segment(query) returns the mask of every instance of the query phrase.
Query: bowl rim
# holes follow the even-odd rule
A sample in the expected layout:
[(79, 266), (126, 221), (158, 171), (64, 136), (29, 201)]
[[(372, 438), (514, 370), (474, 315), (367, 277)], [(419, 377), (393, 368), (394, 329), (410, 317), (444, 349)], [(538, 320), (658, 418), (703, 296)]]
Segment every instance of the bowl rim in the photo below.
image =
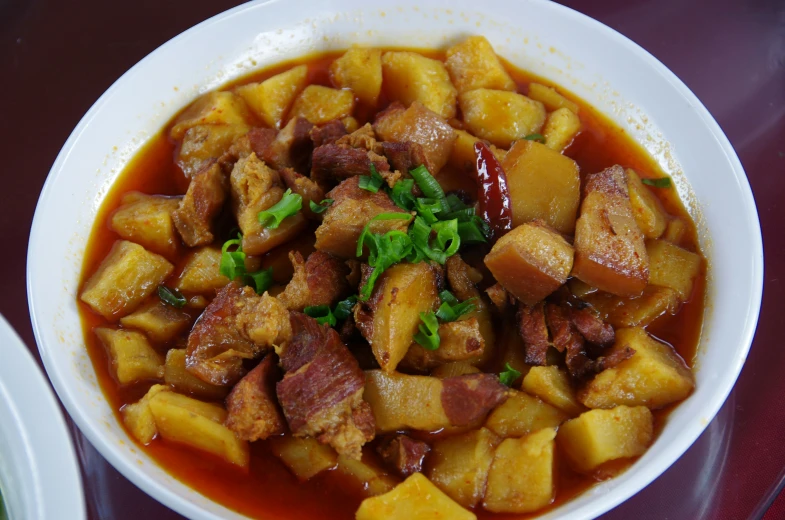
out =
[[(698, 425), (685, 429), (680, 436), (684, 441), (684, 450), (674, 450), (669, 457), (662, 455), (648, 462), (635, 483), (628, 483), (610, 500), (595, 500), (581, 508), (581, 512), (589, 518), (609, 511), (647, 486), (686, 452), (714, 418), (733, 389), (751, 347), (761, 307), (763, 287), (763, 242), (758, 212), (748, 179), (735, 150), (715, 119), (694, 93), (669, 69), (650, 53), (629, 38), (601, 22), (568, 7), (546, 0), (526, 0), (544, 9), (554, 9), (560, 16), (569, 17), (600, 32), (634, 53), (642, 61), (670, 83), (673, 88), (690, 103), (700, 117), (702, 122), (724, 153), (724, 160), (733, 172), (751, 229), (754, 249), (752, 253), (752, 278), (747, 311), (742, 332), (743, 343), (727, 366), (729, 377), (725, 377), (703, 405), (707, 418)], [(191, 27), (162, 44), (125, 72), (101, 95), (80, 120), (62, 147), (47, 177), (38, 200), (30, 232), (26, 278), (28, 305), (35, 338), (46, 372), (69, 415), (85, 436), (116, 469), (147, 494), (173, 510), (187, 516), (201, 516), (211, 514), (167, 488), (156, 486), (146, 475), (142, 468), (127, 461), (89, 419), (79, 414), (74, 393), (69, 387), (44, 344), (42, 329), (44, 325), (37, 319), (34, 289), (34, 270), (30, 260), (30, 252), (39, 237), (44, 235), (42, 211), (53, 194), (52, 186), (62, 173), (63, 166), (76, 142), (121, 83), (165, 49), (201, 30), (252, 9), (256, 9), (286, 0), (256, 0), (226, 10)]]

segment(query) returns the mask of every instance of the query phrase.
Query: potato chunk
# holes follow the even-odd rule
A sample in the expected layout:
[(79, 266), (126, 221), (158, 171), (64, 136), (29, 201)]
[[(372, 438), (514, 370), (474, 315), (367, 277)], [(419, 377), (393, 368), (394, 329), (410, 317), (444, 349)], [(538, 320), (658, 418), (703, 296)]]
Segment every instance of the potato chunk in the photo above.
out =
[(218, 405), (206, 403), (172, 392), (161, 392), (152, 397), (148, 403), (159, 434), (166, 440), (181, 443), (208, 452), (236, 465), (247, 468), (250, 460), (248, 443), (237, 438), (234, 433), (222, 424), (226, 417), (226, 411)]
[(438, 329), (440, 340), (439, 348), (435, 350), (428, 350), (415, 342), (410, 345), (400, 366), (416, 371), (426, 371), (446, 363), (480, 358), (484, 352), (485, 343), (479, 327), (479, 322), (475, 316), (463, 320), (441, 323)]
[(649, 281), (649, 261), (644, 242), (644, 238), (634, 218), (627, 187), (626, 177), (622, 167), (617, 165), (589, 176), (585, 186), (585, 196), (581, 206), (581, 213), (576, 225), (573, 276), (601, 290), (622, 296), (633, 296), (640, 295)]
[(467, 362), (463, 361), (454, 362), (446, 363), (437, 367), (431, 372), (431, 376), (442, 379), (464, 375), (480, 373), (481, 372), (478, 368)]
[(553, 150), (561, 152), (571, 143), (573, 139), (579, 132), (581, 128), (580, 120), (574, 112), (567, 108), (559, 108), (548, 115), (543, 129), (542, 134), (545, 139), (545, 145)]
[(439, 440), (434, 443), (429, 458), (429, 469), (427, 475), (432, 482), (454, 500), (465, 507), (473, 507), (481, 501), (484, 495), (487, 478), (496, 447), (500, 441), (494, 433), (484, 427), (467, 433)]
[(243, 98), (254, 113), (268, 126), (272, 128), (280, 129), (285, 115), (292, 103), (300, 92), (304, 89), (307, 82), (307, 75), (308, 69), (307, 65), (299, 65), (279, 74), (275, 75), (260, 83), (252, 83), (238, 87), (236, 91), (239, 96)]
[(120, 409), (124, 424), (131, 434), (141, 443), (145, 445), (149, 444), (157, 434), (157, 428), (155, 424), (155, 420), (149, 407), (149, 400), (159, 392), (171, 390), (167, 386), (157, 384), (151, 386), (147, 393), (137, 402), (125, 405)]
[(645, 406), (655, 409), (686, 398), (694, 389), (694, 376), (683, 360), (672, 347), (653, 339), (643, 328), (633, 327), (616, 330), (616, 342), (607, 356), (617, 350), (629, 347), (635, 350), (634, 355), (613, 368), (607, 369), (600, 373), (579, 392), (580, 402), (591, 408), (613, 408), (620, 405), (633, 406)]
[(315, 125), (321, 125), (332, 120), (350, 116), (354, 107), (354, 94), (349, 90), (340, 90), (318, 85), (308, 85), (294, 101), (289, 118), (303, 117)]
[(130, 314), (120, 319), (120, 323), (125, 327), (141, 330), (154, 342), (163, 343), (169, 342), (186, 329), (192, 321), (191, 315), (183, 310), (164, 303), (155, 295), (152, 299)]
[(176, 283), (176, 288), (184, 292), (211, 295), (229, 283), (229, 278), (220, 274), (219, 266), (222, 254), (220, 249), (213, 247), (202, 247), (193, 252), (186, 262)]
[(583, 296), (582, 299), (591, 305), (599, 312), (602, 320), (616, 327), (629, 327), (636, 326), (645, 327), (665, 313), (673, 314), (677, 312), (680, 303), (678, 293), (672, 289), (653, 285), (648, 285), (640, 296), (630, 298), (622, 297), (599, 291)]
[(579, 471), (588, 473), (607, 461), (643, 455), (653, 438), (653, 416), (649, 409), (644, 406), (631, 407), (619, 406), (609, 410), (591, 410), (574, 419), (568, 421), (559, 428), (557, 442), (572, 466)]
[(377, 280), (370, 300), (355, 307), (355, 320), (362, 334), (369, 342), (379, 366), (386, 372), (393, 372), (407, 352), (420, 323), (420, 313), (432, 310), (438, 300), (437, 273), (435, 268), (424, 262), (414, 264), (400, 263), (386, 270)]
[(382, 59), (383, 85), (386, 93), (391, 100), (401, 102), (408, 106), (416, 101), (447, 120), (456, 116), (456, 100), (457, 92), (451, 81), (445, 65), (440, 61), (428, 58), (414, 52), (404, 51), (390, 51), (383, 54)]
[(356, 47), (352, 47), (339, 58), (334, 61), (330, 67), (330, 72), (337, 87), (350, 89), (362, 103), (375, 107), (382, 88), (382, 70), (381, 51), (377, 49)]
[(535, 100), (542, 102), (548, 111), (556, 111), (561, 108), (566, 108), (575, 114), (578, 114), (579, 108), (577, 104), (569, 100), (560, 94), (553, 88), (537, 83), (529, 83), (528, 97)]
[(165, 383), (181, 393), (188, 394), (198, 398), (214, 400), (223, 399), (229, 392), (229, 388), (220, 386), (213, 385), (203, 381), (186, 370), (186, 349), (170, 349), (167, 353), (164, 368), (164, 379)]
[(356, 460), (350, 457), (343, 455), (339, 455), (338, 460), (337, 472), (350, 477), (365, 496), (376, 496), (389, 492), (398, 484), (399, 480), (395, 477), (389, 474), (375, 465), (362, 460)]
[(646, 238), (659, 238), (665, 231), (667, 224), (667, 220), (662, 205), (655, 195), (643, 184), (640, 178), (635, 171), (628, 168), (625, 172), (631, 205), (635, 219), (639, 227)]
[(464, 122), (471, 133), (494, 144), (503, 148), (507, 148), (516, 140), (521, 139), (530, 134), (539, 132), (545, 122), (546, 114), (544, 106), (540, 103), (515, 92), (486, 89), (482, 88), (462, 93), (459, 97), (459, 103), (463, 114)]
[(163, 257), (148, 251), (138, 244), (123, 240), (118, 240), (85, 285), (79, 298), (96, 312), (111, 320), (127, 314), (140, 305), (172, 272), (173, 266)]
[(250, 126), (238, 124), (234, 125), (199, 125), (189, 128), (185, 133), (180, 147), (177, 152), (176, 163), (180, 168), (186, 178), (190, 178), (198, 172), (210, 161), (214, 159), (220, 159), (231, 146), (236, 139), (248, 133)]
[(536, 398), (525, 393), (511, 390), (508, 399), (491, 413), (486, 422), (485, 426), (498, 435), (505, 438), (512, 437), (520, 437), (544, 428), (556, 427), (570, 418), (566, 413)]
[(288, 435), (272, 438), (267, 441), (271, 447), (271, 451), (279, 458), (301, 482), (306, 481), (321, 472), (336, 467), (338, 458), (334, 450), (328, 446), (321, 444), (314, 438), (299, 438)]
[(361, 504), (355, 516), (356, 520), (432, 520), (440, 518), (454, 520), (476, 520), (476, 516), (463, 508), (452, 500), (420, 473), (414, 473), (391, 491), (383, 495), (365, 499)]
[(136, 192), (132, 192), (123, 196), (121, 205), (112, 215), (110, 223), (112, 229), (124, 239), (137, 243), (151, 251), (171, 258), (176, 252), (179, 238), (175, 230), (172, 218), (172, 212), (178, 208), (180, 199), (171, 197), (151, 196)]
[(175, 140), (181, 140), (188, 129), (200, 125), (249, 125), (252, 120), (250, 113), (243, 99), (231, 92), (221, 91), (212, 91), (205, 94), (192, 103), (189, 107), (178, 116), (170, 132), (170, 137)]
[(649, 282), (654, 285), (671, 288), (677, 292), (681, 301), (689, 300), (696, 279), (701, 268), (702, 261), (699, 255), (688, 251), (664, 240), (653, 240), (647, 242), (646, 249), (649, 256), (650, 270)]
[(518, 226), (498, 240), (484, 260), (485, 264), (499, 283), (509, 292), (527, 305), (533, 305), (548, 296), (566, 282), (572, 268), (573, 260), (573, 248), (563, 237), (540, 221), (536, 221)]
[(523, 379), (522, 390), (541, 399), (547, 403), (567, 413), (570, 417), (574, 417), (586, 410), (580, 403), (565, 371), (555, 366), (533, 366)]
[[(461, 172), (461, 177), (465, 177), (462, 172), (474, 170), (476, 161), (476, 153), (473, 145), (481, 140), (463, 130), (455, 129), (456, 138), (449, 159), (449, 164)], [(498, 148), (494, 145), (490, 145), (490, 149), (499, 162), (503, 161), (507, 151)], [(474, 184), (471, 188), (474, 189)]]
[(545, 428), (527, 436), (517, 439), (505, 439), (497, 448), (488, 476), (487, 487), (483, 504), (486, 510), (499, 513), (522, 513), (535, 511), (551, 503), (554, 496), (554, 439), (556, 435), (556, 428)]
[(95, 333), (107, 350), (110, 357), (117, 381), (122, 385), (149, 379), (162, 379), (164, 374), (163, 359), (152, 347), (143, 333), (121, 329), (119, 330), (105, 327), (95, 328)]
[(462, 93), (481, 88), (511, 91), (515, 91), (517, 87), (513, 80), (504, 68), (487, 39), (482, 36), (470, 36), (460, 43), (449, 48), (446, 52), (446, 58), (445, 65), (458, 92)]
[(580, 177), (577, 163), (542, 144), (533, 141), (521, 140), (516, 142), (506, 155), (502, 164), (507, 177), (511, 203), (513, 225), (517, 226), (539, 218), (559, 232), (565, 234), (572, 234), (575, 228), (576, 217), (580, 201)]

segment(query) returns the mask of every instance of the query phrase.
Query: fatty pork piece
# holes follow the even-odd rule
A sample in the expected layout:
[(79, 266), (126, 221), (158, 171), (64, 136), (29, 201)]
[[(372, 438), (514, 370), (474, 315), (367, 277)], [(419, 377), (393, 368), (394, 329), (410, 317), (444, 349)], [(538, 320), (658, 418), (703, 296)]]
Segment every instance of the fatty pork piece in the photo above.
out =
[(267, 164), (276, 169), (290, 167), (301, 173), (309, 172), (313, 147), (311, 132), (315, 126), (302, 117), (294, 117), (276, 134), (274, 139), (268, 142), (266, 137), (259, 139), (253, 149)]
[(281, 379), (281, 372), (277, 362), (277, 356), (273, 353), (268, 353), (261, 362), (238, 382), (226, 399), (226, 407), (228, 414), (225, 425), (237, 435), (240, 440), (254, 441), (285, 433), (286, 429), (286, 423), (275, 395), (275, 384)]
[(326, 144), (330, 144), (335, 142), (348, 134), (347, 130), (343, 122), (338, 119), (330, 121), (321, 126), (315, 126), (311, 129), (310, 134), (314, 147), (318, 147)]
[(315, 148), (312, 155), (311, 178), (321, 186), (326, 187), (332, 186), (345, 179), (360, 175), (370, 175), (372, 164), (381, 176), (389, 175), (390, 168), (386, 158), (372, 151), (353, 147), (346, 144), (330, 143)]
[(212, 230), (212, 225), (215, 218), (220, 213), (227, 194), (227, 185), (225, 176), (217, 162), (212, 159), (198, 172), (192, 178), (186, 193), (180, 203), (178, 208), (171, 213), (175, 226), (183, 241), (190, 247), (210, 244), (214, 238)]
[(424, 459), (431, 449), (427, 443), (413, 439), (403, 434), (399, 434), (385, 441), (377, 447), (377, 451), (386, 464), (396, 470), (399, 475), (405, 477), (422, 471)]
[(284, 345), (291, 337), (292, 333), (287, 310), (277, 299), (266, 294), (259, 296), (249, 287), (242, 287), (236, 283), (230, 283), (219, 291), (194, 326), (188, 338), (186, 361), (187, 370), (204, 381), (214, 385), (232, 386), (245, 375), (243, 360), (256, 358), (273, 347)]
[(277, 394), (289, 426), (295, 437), (314, 437), (323, 444), (329, 444), (340, 454), (360, 461), (362, 445), (374, 438), (376, 426), (371, 408), (363, 399), (365, 377), (357, 362), (332, 328), (320, 325), (312, 318), (297, 312), (290, 312), (292, 339), (285, 347), (279, 350), (282, 366), (286, 372), (285, 377), (276, 386)]
[(294, 274), (292, 279), (278, 298), (282, 305), (290, 310), (301, 311), (307, 306), (327, 305), (331, 307), (351, 292), (347, 276), (351, 272), (346, 263), (331, 254), (320, 251), (311, 252), (306, 262), (300, 253), (296, 251), (288, 254), (294, 268)]
[(284, 168), (279, 171), (280, 176), (287, 188), (291, 189), (293, 193), (301, 195), (302, 199), (302, 210), (304, 215), (312, 220), (321, 220), (321, 216), (313, 212), (310, 208), (310, 201), (318, 204), (325, 198), (324, 191), (318, 184), (308, 177), (297, 172), (291, 168)]

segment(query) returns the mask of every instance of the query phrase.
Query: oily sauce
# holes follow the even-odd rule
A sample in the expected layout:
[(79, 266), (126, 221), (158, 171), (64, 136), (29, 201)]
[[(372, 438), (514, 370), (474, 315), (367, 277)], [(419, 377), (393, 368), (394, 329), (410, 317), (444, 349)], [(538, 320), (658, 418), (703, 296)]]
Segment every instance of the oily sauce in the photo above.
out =
[[(238, 512), (255, 518), (303, 520), (317, 518), (328, 520), (352, 519), (357, 508), (364, 497), (357, 483), (332, 471), (324, 472), (301, 484), (270, 450), (264, 441), (251, 443), (251, 466), (247, 472), (206, 453), (158, 438), (149, 445), (138, 447), (176, 478), (208, 497)], [(126, 167), (106, 197), (99, 211), (86, 249), (80, 286), (91, 276), (119, 236), (109, 226), (110, 215), (121, 203), (122, 195), (130, 191), (140, 191), (148, 194), (181, 195), (186, 191), (188, 182), (174, 163), (177, 145), (168, 139), (168, 128), (148, 142)], [(633, 168), (643, 177), (659, 177), (664, 175), (651, 157), (622, 130), (581, 100), (559, 87), (558, 91), (579, 105), (582, 130), (565, 153), (578, 163), (582, 174), (597, 172), (615, 164)], [(650, 333), (673, 346), (691, 366), (701, 333), (705, 290), (705, 261), (704, 268), (694, 285), (693, 294), (676, 315), (663, 315), (647, 328)], [(115, 381), (107, 353), (92, 332), (95, 327), (107, 324), (107, 320), (93, 312), (86, 304), (78, 300), (86, 347), (94, 365), (99, 383), (121, 424), (120, 408), (138, 400), (146, 391), (149, 384), (120, 387)], [(552, 505), (532, 515), (491, 514), (479, 508), (475, 512), (480, 519), (522, 519), (541, 514), (569, 500), (589, 487), (599, 478), (606, 478), (623, 470), (631, 461), (623, 461), (610, 464), (593, 477), (576, 474), (557, 456), (557, 495)], [(259, 81), (302, 63), (309, 66), (308, 83), (330, 86), (329, 65), (341, 53), (327, 53), (281, 64), (246, 77), (225, 88), (253, 81)], [(668, 213), (685, 221), (686, 229), (678, 246), (699, 253), (696, 228), (673, 189), (654, 189)], [(474, 182), (467, 174), (446, 168), (437, 177), (446, 190), (461, 188), (471, 190)], [(520, 93), (527, 94), (530, 81), (550, 84), (503, 62), (518, 84)], [(357, 105), (353, 116), (362, 124), (373, 119), (374, 113), (387, 104), (383, 94), (378, 108)], [(668, 408), (654, 412), (656, 432), (661, 429), (669, 412)], [(186, 251), (183, 247), (179, 257), (172, 259), (176, 267), (172, 277), (178, 276)], [(267, 254), (271, 263), (287, 257), (278, 250)], [(364, 458), (379, 461), (371, 446), (366, 446)], [(443, 60), (443, 53), (417, 50), (430, 57)], [(281, 245), (285, 248), (307, 248), (313, 245)], [(185, 341), (183, 336), (176, 343), (182, 347)], [(173, 345), (160, 345), (161, 352)], [(285, 283), (276, 276), (278, 284)]]

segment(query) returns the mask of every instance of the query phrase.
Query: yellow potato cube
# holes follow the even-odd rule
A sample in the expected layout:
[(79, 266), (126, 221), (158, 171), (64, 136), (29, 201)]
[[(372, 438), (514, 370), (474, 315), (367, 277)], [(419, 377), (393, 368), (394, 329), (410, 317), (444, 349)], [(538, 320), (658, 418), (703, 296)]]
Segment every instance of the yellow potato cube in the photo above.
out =
[(186, 262), (178, 279), (175, 286), (180, 291), (201, 294), (212, 294), (229, 283), (229, 279), (225, 276), (221, 275), (219, 270), (222, 253), (220, 249), (213, 247), (202, 247), (193, 252)]
[(320, 125), (335, 119), (340, 119), (351, 115), (354, 107), (354, 94), (349, 90), (342, 90), (316, 85), (308, 85), (294, 101), (289, 118), (303, 117), (315, 125)]
[(185, 365), (186, 359), (186, 349), (170, 349), (166, 355), (164, 375), (164, 382), (169, 385), (179, 392), (200, 398), (216, 400), (225, 398), (229, 392), (230, 388), (213, 385), (202, 380), (192, 374), (187, 370)]
[(579, 392), (580, 401), (590, 408), (602, 408), (609, 409), (620, 405), (633, 406), (646, 406), (652, 410), (686, 398), (694, 389), (694, 376), (683, 360), (673, 348), (654, 339), (643, 328), (633, 327), (616, 330), (616, 339), (611, 351), (606, 355), (611, 355), (614, 351), (629, 347), (636, 351), (633, 355), (615, 367), (602, 371)]
[(342, 56), (334, 61), (330, 67), (330, 71), (334, 82), (338, 87), (352, 90), (360, 101), (372, 107), (376, 106), (382, 85), (382, 72), (381, 51), (377, 49), (354, 47), (345, 52)]
[(252, 83), (238, 87), (236, 91), (239, 96), (243, 98), (248, 105), (261, 121), (271, 128), (280, 129), (284, 118), (287, 111), (296, 97), (304, 89), (307, 82), (307, 75), (308, 69), (307, 65), (299, 65), (259, 83)]
[(100, 327), (93, 330), (106, 349), (110, 357), (117, 381), (122, 385), (149, 379), (162, 379), (164, 374), (163, 359), (151, 346), (144, 334), (138, 332), (121, 329), (113, 329), (105, 327)]
[(551, 503), (554, 496), (554, 439), (556, 435), (556, 428), (545, 428), (527, 436), (517, 439), (505, 439), (497, 449), (488, 476), (488, 481), (483, 506), (490, 511), (500, 513), (523, 513), (535, 511)]
[(443, 385), (442, 380), (434, 377), (406, 375), (395, 372), (387, 373), (380, 370), (366, 371), (366, 382), (363, 397), (370, 405), (376, 421), (377, 432), (388, 432), (406, 429), (433, 431), (450, 426), (450, 421), (442, 405), (441, 396)]
[(383, 54), (382, 59), (383, 81), (385, 92), (391, 100), (403, 102), (407, 106), (416, 101), (447, 120), (456, 116), (456, 101), (457, 91), (451, 82), (447, 70), (442, 62), (425, 57), (415, 52), (403, 51), (390, 51)]
[(250, 128), (245, 125), (198, 125), (190, 128), (185, 132), (182, 142), (177, 154), (176, 162), (186, 177), (191, 178), (205, 166), (211, 160), (220, 158), (226, 152), (236, 139), (248, 133)]
[(667, 222), (662, 205), (654, 194), (642, 183), (640, 178), (635, 171), (631, 169), (626, 169), (626, 174), (630, 200), (632, 207), (634, 216), (638, 226), (646, 238), (658, 238), (662, 235), (666, 228)]
[(666, 287), (676, 290), (682, 302), (690, 299), (695, 280), (701, 270), (702, 258), (697, 254), (690, 252), (664, 240), (652, 240), (647, 242), (646, 249), (649, 256), (650, 268), (649, 284)]
[(454, 500), (465, 507), (473, 507), (483, 499), (488, 474), (493, 458), (495, 449), (500, 440), (494, 433), (484, 427), (467, 433), (450, 437), (436, 441), (429, 456), (429, 469), (427, 475), (432, 482)]
[(668, 223), (665, 231), (662, 237), (662, 239), (670, 242), (676, 244), (680, 243), (687, 231), (687, 225), (681, 218), (672, 218)]
[(466, 92), (480, 88), (510, 91), (515, 91), (517, 87), (513, 80), (504, 68), (487, 39), (482, 36), (471, 36), (462, 42), (449, 48), (446, 52), (446, 58), (445, 65), (456, 88), (459, 93)]
[(466, 126), (471, 133), (500, 147), (507, 148), (515, 141), (521, 139), (531, 134), (540, 132), (546, 117), (545, 109), (541, 102), (535, 101), (515, 92), (485, 89), (478, 89), (463, 93), (459, 97), (459, 103)]
[(80, 299), (87, 304), (96, 312), (111, 320), (129, 313), (141, 304), (172, 272), (173, 266), (163, 257), (148, 251), (138, 244), (123, 240), (118, 240), (95, 272), (84, 286)]
[(122, 204), (111, 216), (110, 227), (124, 239), (137, 243), (151, 251), (171, 258), (176, 252), (179, 239), (174, 227), (171, 213), (179, 207), (180, 197), (151, 196), (136, 192), (131, 192), (122, 197)]
[(333, 468), (337, 465), (338, 457), (334, 450), (328, 446), (321, 444), (314, 438), (296, 438), (288, 435), (270, 438), (267, 442), (271, 446), (271, 450), (292, 472), (301, 482), (306, 481), (323, 471)]
[(437, 367), (431, 372), (431, 376), (441, 379), (482, 372), (480, 370), (471, 364), (465, 361), (454, 362), (446, 363)]
[(592, 410), (566, 422), (559, 428), (557, 442), (572, 466), (579, 471), (588, 473), (607, 461), (638, 456), (644, 453), (653, 439), (653, 416), (649, 409), (644, 406), (631, 407), (619, 406), (609, 410)]
[(357, 460), (341, 454), (338, 458), (338, 464), (335, 471), (351, 478), (362, 491), (365, 496), (376, 496), (389, 492), (398, 484), (399, 480), (377, 467), (362, 460)]
[(678, 293), (670, 288), (648, 285), (640, 296), (628, 298), (622, 297), (599, 291), (583, 296), (582, 299), (593, 306), (600, 314), (601, 318), (615, 327), (629, 327), (636, 326), (645, 327), (665, 313), (673, 314), (677, 312), (680, 303)]
[(352, 133), (360, 128), (359, 122), (353, 116), (348, 116), (341, 119), (341, 121), (345, 128), (348, 133)]
[(528, 94), (529, 98), (542, 102), (548, 111), (555, 111), (561, 108), (566, 108), (575, 114), (578, 114), (579, 108), (577, 104), (569, 100), (560, 94), (553, 88), (537, 83), (530, 83)]
[(542, 131), (542, 134), (545, 139), (545, 145), (554, 150), (560, 152), (564, 150), (572, 141), (574, 137), (578, 134), (581, 128), (580, 120), (574, 112), (567, 108), (559, 108), (548, 115)]
[(521, 389), (530, 394), (535, 396), (566, 413), (572, 418), (586, 410), (580, 403), (565, 371), (555, 366), (533, 366), (523, 380)]
[(559, 409), (547, 404), (539, 399), (525, 393), (511, 390), (511, 394), (506, 401), (497, 407), (488, 417), (485, 426), (498, 435), (505, 438), (512, 437), (520, 437), (544, 428), (557, 427), (562, 423), (569, 419), (568, 415)]
[(177, 117), (170, 133), (170, 137), (175, 140), (181, 140), (188, 129), (200, 125), (250, 125), (252, 117), (243, 99), (231, 92), (219, 91), (212, 91), (205, 94), (196, 100)]
[(149, 407), (149, 400), (158, 393), (164, 391), (169, 391), (168, 386), (156, 384), (150, 387), (147, 393), (137, 402), (123, 406), (120, 411), (125, 425), (134, 438), (144, 445), (149, 444), (157, 434), (157, 429), (155, 424), (155, 420)]
[(187, 328), (192, 320), (190, 314), (165, 303), (156, 296), (133, 312), (119, 320), (123, 327), (141, 330), (154, 342), (165, 343), (173, 339)]
[(540, 219), (560, 233), (573, 234), (580, 201), (580, 177), (577, 163), (542, 144), (533, 141), (521, 140), (516, 142), (506, 155), (502, 165), (506, 173), (511, 202), (513, 225), (517, 226), (536, 219)]
[(453, 501), (420, 473), (414, 473), (391, 491), (383, 495), (365, 499), (361, 504), (355, 516), (356, 520), (434, 520), (438, 519), (461, 520), (476, 520), (476, 516)]

